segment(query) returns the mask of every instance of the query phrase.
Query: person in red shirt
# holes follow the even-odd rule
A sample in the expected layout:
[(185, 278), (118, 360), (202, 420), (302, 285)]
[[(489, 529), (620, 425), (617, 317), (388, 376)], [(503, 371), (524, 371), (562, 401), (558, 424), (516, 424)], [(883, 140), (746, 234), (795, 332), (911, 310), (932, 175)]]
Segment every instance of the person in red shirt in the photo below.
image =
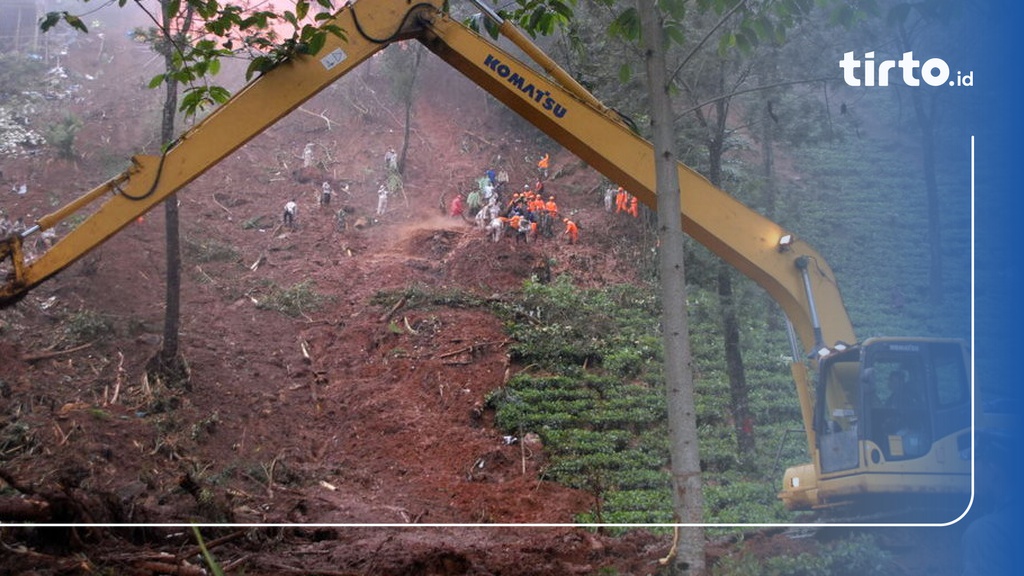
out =
[(464, 206), (461, 195), (456, 195), (451, 204), (450, 213), (451, 217), (461, 217), (464, 210)]

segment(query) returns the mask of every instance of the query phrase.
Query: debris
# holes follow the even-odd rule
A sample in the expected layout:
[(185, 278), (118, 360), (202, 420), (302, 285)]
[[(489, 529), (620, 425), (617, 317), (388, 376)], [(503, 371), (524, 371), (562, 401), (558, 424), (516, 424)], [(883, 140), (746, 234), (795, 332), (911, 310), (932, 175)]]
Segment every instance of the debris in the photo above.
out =
[(675, 526), (674, 529), (672, 545), (666, 557), (659, 559), (659, 564), (663, 566), (667, 565), (676, 557), (678, 548), (680, 534), (680, 530), (679, 526)]
[(119, 349), (117, 355), (118, 353), (119, 362), (117, 368), (114, 390), (108, 404), (116, 404), (121, 386), (123, 378), (126, 372), (124, 368), (124, 355)]
[(403, 322), (408, 332), (414, 335), (418, 335), (418, 332), (411, 327), (407, 317), (403, 316)]
[(319, 113), (312, 112), (301, 107), (297, 109), (299, 111), (312, 116), (321, 118), (326, 124), (326, 128), (329, 132), (332, 128), (332, 124), (336, 124), (338, 122), (332, 120), (326, 116), (326, 111)]
[(407, 299), (404, 295), (386, 313), (380, 317), (379, 321), (384, 322), (388, 321), (396, 311), (402, 307), (406, 303)]
[(511, 341), (507, 340), (496, 341), (492, 341), (474, 344), (449, 352), (438, 355), (437, 358), (440, 359), (446, 358), (460, 354), (465, 353), (475, 354), (476, 350), (492, 345), (502, 346), (509, 343)]
[(256, 271), (266, 260), (266, 254), (261, 254), (257, 259), (250, 267), (250, 271)]
[(94, 342), (90, 342), (79, 346), (68, 349), (48, 352), (21, 357), (23, 362), (30, 363), (63, 355), (72, 353), (86, 349), (92, 346)]

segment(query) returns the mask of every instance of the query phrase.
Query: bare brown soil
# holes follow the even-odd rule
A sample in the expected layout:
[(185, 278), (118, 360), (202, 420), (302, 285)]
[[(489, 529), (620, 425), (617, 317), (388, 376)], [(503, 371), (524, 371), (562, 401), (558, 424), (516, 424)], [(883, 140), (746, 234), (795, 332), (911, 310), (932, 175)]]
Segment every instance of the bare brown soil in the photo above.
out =
[[(670, 547), (670, 535), (640, 529), (618, 538), (566, 525), (592, 506), (591, 496), (544, 480), (544, 447), (506, 444), (484, 405), (486, 396), (520, 367), (510, 363), (501, 320), (482, 309), (440, 304), (423, 307), (378, 305), (376, 294), (414, 289), (498, 298), (511, 296), (532, 273), (570, 273), (584, 285), (634, 281), (637, 257), (648, 241), (637, 221), (603, 212), (600, 177), (499, 108), (499, 104), (431, 58), (421, 72), (405, 178), (405, 197), (393, 198), (388, 213), (372, 224), (384, 149), (401, 146), (401, 121), (378, 63), (332, 87), (227, 159), (179, 194), (185, 249), (181, 345), (192, 375), (188, 387), (145, 379), (145, 365), (161, 345), (164, 263), (162, 209), (152, 212), (39, 288), (16, 307), (0, 312), (0, 465), (6, 518), (65, 525), (51, 528), (4, 529), (0, 573), (83, 574), (103, 569), (126, 574), (186, 573), (202, 564), (188, 523), (226, 524), (202, 529), (219, 563), (233, 574), (650, 574)], [(30, 221), (101, 181), (155, 131), (155, 107), (139, 106), (142, 82), (155, 72), (144, 49), (125, 44), (99, 63), (95, 38), (87, 38), (64, 64), (84, 88), (66, 107), (83, 119), (76, 161), (57, 160), (47, 151), (28, 158), (1, 159), (0, 207)], [(581, 225), (583, 242), (570, 246), (561, 238), (523, 245), (490, 243), (471, 223), (445, 215), (438, 205), (493, 167), (508, 168), (514, 188), (534, 181), (534, 159), (549, 150), (555, 158), (548, 190)], [(293, 318), (260, 306), (274, 291), (303, 282), (325, 300)], [(776, 554), (813, 548), (813, 542), (774, 534), (751, 539), (745, 546)], [(98, 314), (110, 328), (83, 340), (72, 331), (84, 310)], [(314, 193), (323, 179), (350, 186), (327, 210), (317, 207)], [(297, 232), (277, 227), (284, 202), (293, 198), (300, 204)], [(296, 171), (304, 144), (314, 142), (323, 165), (313, 171)], [(338, 231), (333, 212), (345, 206), (349, 228)], [(710, 558), (738, 550), (733, 544), (709, 547)], [(19, 197), (6, 191), (24, 181), (30, 193)], [(563, 524), (567, 526), (494, 527), (489, 524)]]

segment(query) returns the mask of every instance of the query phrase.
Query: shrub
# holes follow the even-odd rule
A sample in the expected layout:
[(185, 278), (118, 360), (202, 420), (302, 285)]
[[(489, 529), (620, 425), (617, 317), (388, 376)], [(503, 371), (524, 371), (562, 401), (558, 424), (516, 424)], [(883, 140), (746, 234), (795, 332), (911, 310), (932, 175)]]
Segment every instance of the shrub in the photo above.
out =
[(184, 253), (186, 257), (196, 262), (203, 263), (219, 261), (236, 261), (240, 256), (236, 249), (232, 246), (226, 243), (213, 239), (208, 238), (202, 239), (187, 235), (184, 239)]
[(747, 553), (725, 558), (711, 569), (712, 576), (816, 576), (824, 574), (832, 576), (881, 576), (899, 572), (898, 568), (893, 565), (890, 553), (878, 546), (870, 535), (860, 534), (833, 543), (818, 550), (816, 554), (804, 553), (797, 555), (782, 555), (766, 558), (759, 558)]
[(308, 280), (293, 285), (287, 288), (281, 288), (274, 285), (269, 295), (260, 300), (257, 307), (263, 309), (274, 310), (291, 317), (301, 317), (305, 312), (315, 310), (326, 301), (327, 297), (313, 290), (313, 282)]
[(69, 159), (75, 157), (74, 143), (78, 132), (82, 127), (82, 122), (74, 115), (68, 112), (60, 120), (49, 125), (46, 131), (46, 139), (48, 143), (56, 148), (60, 157)]
[(69, 315), (64, 324), (64, 332), (71, 345), (78, 345), (97, 340), (109, 333), (112, 327), (110, 322), (99, 313), (91, 310), (82, 310)]

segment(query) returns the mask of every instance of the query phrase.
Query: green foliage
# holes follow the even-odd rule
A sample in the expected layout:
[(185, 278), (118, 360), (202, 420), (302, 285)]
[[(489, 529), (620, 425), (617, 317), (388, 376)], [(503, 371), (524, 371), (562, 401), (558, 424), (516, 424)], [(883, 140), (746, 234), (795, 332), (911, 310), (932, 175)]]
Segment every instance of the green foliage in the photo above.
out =
[(77, 134), (82, 127), (82, 123), (78, 117), (68, 111), (60, 119), (49, 126), (46, 131), (46, 139), (48, 143), (56, 148), (60, 157), (69, 159), (75, 157), (75, 149), (74, 145)]
[[(515, 360), (542, 373), (521, 373), (487, 397), (487, 405), (495, 410), (495, 425), (512, 434), (535, 433), (541, 437), (550, 459), (544, 477), (593, 493), (602, 504), (577, 519), (582, 522), (633, 523), (670, 522), (672, 515), (668, 470), (668, 439), (664, 390), (661, 375), (661, 342), (658, 330), (660, 307), (652, 286), (617, 286), (586, 290), (573, 285), (571, 278), (562, 276), (549, 284), (526, 281), (520, 301), (496, 305), (516, 343), (510, 347)], [(786, 518), (776, 495), (778, 470), (773, 470), (777, 443), (764, 441), (757, 458), (750, 463), (739, 463), (730, 412), (715, 294), (694, 288), (689, 308), (697, 374), (697, 396), (702, 468), (713, 495), (705, 519), (710, 522), (775, 522)], [(769, 351), (776, 340), (758, 332), (750, 336), (750, 343), (761, 351), (753, 354), (750, 372), (760, 385), (752, 409), (759, 421), (778, 416), (783, 427), (799, 428), (799, 412), (787, 365)], [(758, 311), (764, 300), (750, 297), (740, 309)], [(775, 428), (765, 427), (767, 438), (778, 438)], [(745, 477), (737, 472), (741, 464), (753, 474)], [(794, 460), (807, 454), (785, 452)]]
[(703, 489), (705, 514), (720, 523), (732, 524), (777, 522), (782, 523), (789, 521), (789, 517), (782, 504), (776, 497), (778, 490), (774, 484), (750, 481), (740, 478), (735, 474), (709, 475)]
[[(345, 40), (345, 33), (336, 25), (329, 22), (334, 10), (333, 0), (315, 0), (321, 9), (310, 19), (311, 0), (295, 0), (294, 9), (281, 12), (253, 9), (233, 3), (216, 0), (172, 0), (163, 6), (171, 21), (190, 22), (196, 20), (201, 23), (200, 32), (191, 37), (182, 32), (165, 29), (159, 15), (142, 8), (155, 26), (148, 31), (135, 33), (138, 39), (151, 43), (157, 52), (172, 55), (171, 69), (153, 77), (149, 84), (152, 89), (170, 80), (188, 85), (180, 103), (180, 109), (191, 117), (209, 107), (226, 102), (230, 95), (226, 88), (206, 83), (205, 79), (218, 73), (223, 58), (242, 56), (248, 58), (247, 79), (266, 72), (291, 58), (316, 54), (322, 49), (330, 35)], [(85, 34), (89, 32), (81, 18), (66, 11), (53, 11), (45, 14), (39, 24), (44, 33), (62, 21)], [(283, 25), (291, 26), (291, 33), (283, 38), (278, 34)], [(118, 0), (122, 8), (128, 0)]]
[(109, 412), (100, 408), (93, 407), (88, 410), (88, 414), (95, 419), (101, 421), (110, 421), (113, 417)]
[(416, 88), (416, 80), (423, 47), (417, 43), (412, 43), (406, 49), (398, 50), (385, 50), (380, 57), (387, 76), (392, 97), (397, 102), (406, 103), (412, 98)]
[(881, 576), (898, 572), (899, 568), (893, 565), (890, 553), (879, 546), (870, 535), (857, 535), (820, 548), (816, 554), (782, 555), (766, 558), (759, 558), (746, 553), (721, 559), (711, 570), (712, 576), (815, 576), (825, 574), (832, 576)]
[(509, 349), (515, 359), (527, 359), (546, 368), (568, 365), (601, 364), (609, 354), (614, 354), (613, 369), (629, 371), (637, 362), (660, 358), (659, 338), (648, 315), (659, 308), (651, 292), (630, 287), (618, 287), (601, 290), (580, 290), (573, 285), (571, 276), (563, 276), (548, 284), (531, 281), (525, 282), (522, 302), (505, 305), (500, 312), (506, 320), (508, 330), (517, 342)]
[(632, 41), (636, 41), (640, 36), (640, 19), (638, 11), (635, 7), (629, 7), (621, 12), (610, 25), (608, 31), (610, 35)]
[(436, 288), (420, 284), (414, 284), (401, 290), (395, 291), (378, 291), (371, 300), (372, 304), (389, 308), (404, 299), (404, 306), (411, 309), (427, 309), (438, 306), (457, 308), (473, 308), (482, 306), (485, 302), (476, 295), (456, 287), (446, 287)]
[(201, 263), (215, 262), (219, 261), (224, 262), (237, 261), (240, 256), (234, 246), (211, 238), (198, 238), (194, 236), (188, 235), (184, 237), (184, 255), (189, 259)]
[(312, 281), (307, 280), (295, 284), (287, 288), (283, 288), (272, 284), (270, 293), (260, 300), (257, 307), (261, 309), (274, 310), (291, 317), (298, 317), (317, 308), (327, 301), (327, 297), (314, 290)]
[(64, 333), (70, 345), (79, 345), (97, 340), (109, 334), (112, 328), (110, 321), (98, 312), (90, 310), (81, 310), (68, 316), (65, 321), (63, 327)]
[(55, 12), (48, 12), (40, 22), (40, 27), (43, 32), (46, 32), (62, 21), (66, 22), (71, 27), (84, 33), (88, 33), (88, 29), (82, 20), (77, 16), (73, 15), (66, 11), (59, 11)]
[(510, 11), (499, 11), (502, 16), (515, 22), (524, 30), (533, 36), (539, 35), (549, 35), (568, 24), (573, 15), (573, 9), (576, 5), (576, 0), (519, 0), (516, 7)]
[(212, 574), (215, 576), (224, 576), (224, 571), (216, 561), (210, 551), (209, 551), (201, 534), (198, 526), (193, 525), (192, 529), (198, 545), (202, 554), (204, 561), (210, 569)]
[(402, 175), (398, 172), (391, 170), (388, 173), (386, 181), (386, 186), (389, 194), (402, 193), (404, 186)]

